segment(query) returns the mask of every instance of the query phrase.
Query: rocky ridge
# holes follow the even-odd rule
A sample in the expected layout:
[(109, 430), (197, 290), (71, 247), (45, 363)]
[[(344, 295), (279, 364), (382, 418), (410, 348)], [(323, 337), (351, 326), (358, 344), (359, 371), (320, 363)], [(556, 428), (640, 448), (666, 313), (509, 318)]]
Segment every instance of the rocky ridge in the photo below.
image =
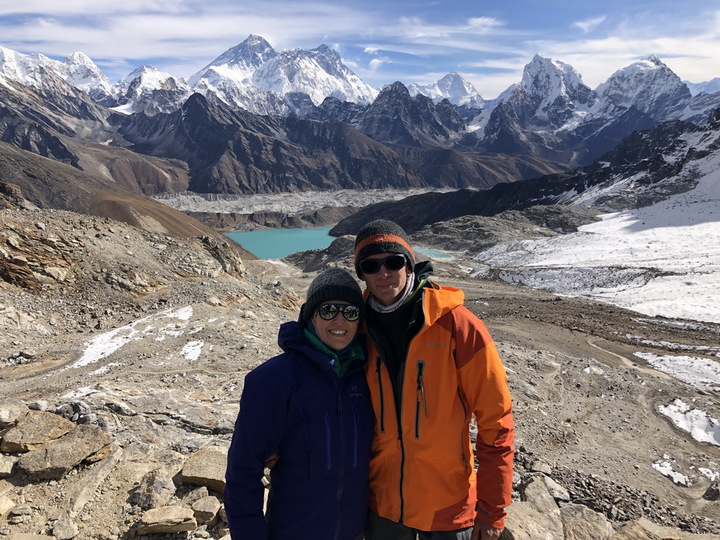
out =
[[(224, 461), (245, 373), (278, 351), (275, 337), (280, 322), (296, 317), (306, 288), (316, 269), (329, 263), (348, 267), (351, 238), (343, 236), (326, 250), (295, 257), (293, 264), (237, 259), (237, 251), (199, 238), (180, 239), (134, 228), (123, 223), (66, 212), (11, 208), (0, 212), (0, 434), (0, 537), (76, 539), (175, 538), (224, 538), (227, 534), (222, 505)], [(720, 415), (718, 394), (690, 386), (650, 368), (634, 354), (639, 351), (667, 353), (673, 345), (705, 347), (709, 357), (717, 356), (718, 327), (643, 317), (611, 306), (467, 278), (460, 251), (452, 259), (436, 263), (437, 281), (465, 289), (467, 306), (486, 321), (508, 369), (517, 425), (515, 501), (509, 510), (507, 538), (710, 539), (720, 534), (720, 507), (717, 482), (701, 472), (720, 470), (720, 449), (695, 440), (658, 413), (658, 407), (679, 398), (716, 418)], [(662, 459), (690, 478), (690, 485), (681, 486), (651, 468)]]

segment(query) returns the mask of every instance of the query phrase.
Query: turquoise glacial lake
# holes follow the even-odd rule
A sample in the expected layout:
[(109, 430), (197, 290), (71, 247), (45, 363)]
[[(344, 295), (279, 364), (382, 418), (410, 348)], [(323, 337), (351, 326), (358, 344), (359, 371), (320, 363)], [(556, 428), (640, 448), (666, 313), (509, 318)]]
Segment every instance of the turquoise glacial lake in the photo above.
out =
[[(324, 228), (312, 229), (269, 229), (245, 232), (231, 232), (225, 233), (229, 238), (242, 245), (244, 249), (261, 259), (279, 259), (296, 252), (318, 249), (323, 249), (329, 246), (335, 238), (327, 234), (333, 227), (329, 226)], [(438, 251), (415, 247), (417, 252), (436, 259), (448, 258), (448, 254)]]
[(324, 228), (314, 229), (272, 229), (244, 232), (231, 232), (225, 233), (229, 238), (242, 245), (244, 249), (262, 259), (280, 259), (292, 253), (316, 249), (323, 249), (329, 246), (335, 238), (327, 234), (333, 227), (329, 226)]

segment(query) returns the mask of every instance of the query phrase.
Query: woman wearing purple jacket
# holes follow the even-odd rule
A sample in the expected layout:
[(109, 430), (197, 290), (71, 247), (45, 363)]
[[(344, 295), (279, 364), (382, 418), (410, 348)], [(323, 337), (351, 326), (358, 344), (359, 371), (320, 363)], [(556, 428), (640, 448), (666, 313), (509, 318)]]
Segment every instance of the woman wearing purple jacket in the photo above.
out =
[[(281, 325), (278, 342), (284, 353), (268, 360), (247, 375), (229, 454), (226, 474), (225, 507), (233, 540), (355, 540), (361, 538), (366, 522), (368, 499), (368, 467), (374, 418), (364, 373), (365, 349), (356, 336), (363, 309), (361, 290), (354, 277), (342, 269), (331, 268), (318, 275), (309, 288), (298, 320)], [(266, 513), (263, 513), (263, 472), (266, 460), (276, 454), (280, 457), (270, 472), (271, 484)]]

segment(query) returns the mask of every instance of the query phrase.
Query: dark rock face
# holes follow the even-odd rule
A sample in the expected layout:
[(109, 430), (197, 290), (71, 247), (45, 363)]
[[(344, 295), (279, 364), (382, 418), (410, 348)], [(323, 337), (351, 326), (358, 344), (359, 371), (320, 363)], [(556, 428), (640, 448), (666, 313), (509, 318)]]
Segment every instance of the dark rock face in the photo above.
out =
[(387, 202), (368, 206), (338, 224), (330, 233), (335, 236), (355, 233), (364, 223), (377, 218), (393, 219), (409, 232), (414, 232), (427, 225), (468, 215), (477, 216), (492, 216), (508, 210), (523, 210), (533, 206), (567, 203), (590, 188), (608, 187), (620, 178), (633, 178), (632, 182), (622, 190), (613, 190), (607, 195), (597, 197), (590, 204), (596, 209), (611, 211), (650, 205), (672, 194), (684, 192), (695, 186), (697, 174), (692, 167), (692, 160), (702, 157), (700, 151), (689, 147), (684, 135), (700, 132), (707, 133), (708, 140), (716, 140), (709, 148), (719, 148), (717, 127), (712, 123), (702, 128), (686, 122), (670, 121), (646, 131), (636, 132), (592, 165), (575, 170), (572, 174), (555, 174), (518, 182), (498, 184), (484, 191), (463, 190), (447, 193), (431, 193), (418, 195), (396, 202)]
[[(292, 116), (282, 120), (231, 110), (210, 102), (196, 93), (188, 100), (181, 111), (167, 115), (136, 115), (124, 119), (118, 128), (136, 151), (188, 162), (191, 179), (188, 189), (202, 193), (263, 193), (357, 188), (364, 189), (423, 187), (429, 185), (457, 187), (486, 187), (515, 178), (541, 174), (554, 170), (541, 160), (527, 157), (516, 158), (468, 153), (434, 146), (427, 149), (419, 147), (419, 136), (410, 144), (389, 146), (365, 135), (348, 124), (317, 122)], [(451, 133), (439, 120), (442, 115), (445, 125), (458, 127), (462, 122), (445, 102), (436, 108), (427, 98), (413, 99), (407, 95), (407, 103), (419, 103), (435, 113), (426, 115), (431, 121), (426, 124), (445, 137)]]
[(361, 120), (368, 106), (339, 100), (333, 97), (328, 97), (322, 102), (320, 106), (315, 108), (304, 117), (310, 120), (325, 122), (334, 123), (339, 122), (357, 126)]
[(406, 87), (397, 81), (384, 89), (366, 111), (358, 127), (360, 131), (375, 139), (384, 143), (422, 148), (428, 145), (446, 146), (451, 139), (458, 138), (458, 131), (464, 127), (464, 121), (447, 102), (436, 108), (431, 99), (421, 95), (411, 97)]

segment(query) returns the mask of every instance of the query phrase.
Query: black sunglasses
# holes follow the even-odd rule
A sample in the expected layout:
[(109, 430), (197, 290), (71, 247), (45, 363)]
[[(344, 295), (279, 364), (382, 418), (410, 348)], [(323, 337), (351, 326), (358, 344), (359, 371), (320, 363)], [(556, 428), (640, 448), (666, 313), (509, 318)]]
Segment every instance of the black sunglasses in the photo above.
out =
[(366, 258), (359, 262), (359, 268), (363, 274), (374, 274), (378, 272), (383, 264), (388, 271), (397, 271), (404, 267), (407, 263), (407, 260), (405, 256), (401, 254), (396, 254), (380, 259), (374, 259)]
[(328, 303), (329, 304), (324, 304), (319, 307), (316, 312), (323, 319), (329, 321), (335, 318), (340, 312), (346, 320), (350, 322), (354, 322), (359, 320), (361, 313), (360, 307), (353, 305), (334, 304)]

